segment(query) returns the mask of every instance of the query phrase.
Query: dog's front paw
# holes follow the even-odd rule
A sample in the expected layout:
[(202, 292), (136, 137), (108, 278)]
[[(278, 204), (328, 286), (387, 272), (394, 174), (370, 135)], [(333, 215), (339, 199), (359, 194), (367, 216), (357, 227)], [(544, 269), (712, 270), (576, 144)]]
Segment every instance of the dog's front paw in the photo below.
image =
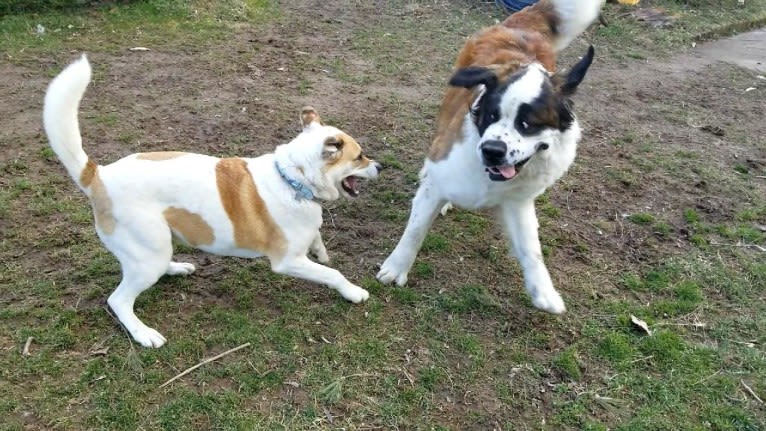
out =
[(330, 258), (326, 251), (318, 251), (314, 253), (313, 253), (317, 262), (319, 263), (326, 264), (330, 262)]
[(145, 347), (158, 348), (165, 344), (167, 341), (165, 337), (157, 331), (149, 327), (144, 325), (144, 326), (136, 329), (132, 332), (133, 338), (140, 344)]
[(341, 289), (337, 289), (343, 298), (351, 302), (356, 303), (360, 303), (366, 301), (369, 297), (369, 292), (366, 290), (358, 286), (349, 283), (349, 285)]
[(189, 263), (181, 262), (170, 262), (166, 272), (167, 275), (188, 275), (194, 272), (196, 268), (193, 264)]
[(397, 264), (393, 263), (391, 258), (389, 257), (383, 264), (376, 277), (382, 284), (389, 284), (394, 281), (399, 286), (403, 286), (407, 283), (408, 273), (406, 269), (401, 269)]
[(440, 210), (440, 214), (445, 217), (447, 213), (452, 209), (453, 209), (453, 205), (451, 202), (447, 202)]
[(541, 310), (554, 314), (561, 314), (565, 312), (566, 308), (563, 300), (560, 295), (555, 289), (551, 288), (550, 290), (538, 290), (532, 295), (532, 302), (535, 307)]

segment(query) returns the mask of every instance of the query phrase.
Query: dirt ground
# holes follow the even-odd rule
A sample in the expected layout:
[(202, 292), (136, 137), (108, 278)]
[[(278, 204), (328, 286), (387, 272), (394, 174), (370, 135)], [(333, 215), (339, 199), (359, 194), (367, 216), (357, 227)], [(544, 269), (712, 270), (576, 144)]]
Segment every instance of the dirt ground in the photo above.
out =
[[(341, 10), (329, 4), (310, 2), (291, 11), (297, 15), (310, 12), (318, 18), (301, 26), (274, 28), (264, 34), (241, 33), (219, 50), (229, 54), (213, 56), (202, 64), (197, 54), (154, 51), (109, 56), (95, 55), (91, 60), (99, 74), (86, 96), (83, 117), (111, 116), (111, 120), (87, 124), (83, 130), (87, 153), (103, 164), (133, 152), (172, 149), (223, 155), (243, 155), (235, 151), (243, 141), (249, 153), (258, 155), (295, 134), (295, 113), (302, 104), (315, 104), (325, 118), (341, 121), (373, 154), (392, 151), (391, 146), (374, 139), (382, 134), (396, 138), (408, 113), (392, 111), (389, 98), (396, 97), (398, 104), (418, 106), (424, 102), (436, 107), (445, 74), (405, 70), (393, 76), (373, 77), (370, 82), (350, 85), (305, 58), (321, 53), (323, 62), (343, 61), (348, 75), (371, 76), (376, 66), (349, 53), (351, 29), (375, 18), (372, 9)], [(763, 80), (704, 55), (716, 46), (657, 60), (616, 61), (599, 54), (576, 100), (585, 132), (576, 166), (552, 194), (557, 204), (566, 203), (566, 216), (572, 220), (604, 221), (609, 224), (618, 216), (649, 208), (666, 213), (686, 207), (700, 207), (713, 218), (731, 218), (732, 203), (743, 196), (726, 196), (724, 185), (707, 182), (703, 173), (683, 172), (684, 177), (673, 177), (637, 166), (632, 159), (641, 157), (642, 140), (662, 141), (665, 154), (682, 151), (713, 158), (721, 170), (731, 171), (739, 162), (760, 170), (766, 162), (766, 150), (762, 144), (764, 133)], [(0, 129), (0, 155), (8, 173), (9, 165), (22, 161), (30, 172), (62, 171), (55, 160), (38, 156), (45, 144), (40, 118), (42, 95), (51, 74), (73, 58), (68, 52), (55, 58), (43, 58), (23, 65), (0, 63), (1, 116), (11, 126)], [(629, 238), (624, 235), (598, 235), (587, 224), (569, 223), (563, 229), (581, 237), (606, 256), (630, 246), (635, 254), (654, 253), (639, 244), (648, 238)], [(411, 172), (420, 166), (434, 114), (422, 118), (424, 135), (410, 143), (410, 133), (400, 134), (409, 142), (393, 154)], [(7, 229), (18, 223), (43, 233), (52, 220), (21, 213), (0, 220), (0, 227)], [(340, 243), (344, 235), (381, 237), (376, 228), (389, 231), (370, 215), (347, 232), (332, 232)], [(298, 78), (290, 72), (299, 67), (317, 97), (294, 94)], [(428, 47), (418, 46), (415, 54), (422, 63), (436, 62), (446, 71), (451, 58), (430, 58)], [(606, 168), (634, 174), (634, 180), (614, 182), (603, 177)], [(374, 247), (354, 251), (368, 262), (379, 262), (385, 253)], [(566, 51), (561, 63), (566, 66), (587, 45), (582, 38)], [(334, 25), (332, 34), (322, 31), (326, 22)], [(390, 171), (386, 181), (403, 181)], [(627, 135), (633, 142), (615, 145)], [(401, 13), (429, 13), (418, 9)], [(234, 64), (229, 59), (238, 57), (244, 60)], [(412, 182), (402, 185), (412, 192)], [(41, 262), (27, 261), (33, 268)], [(750, 52), (739, 57), (753, 58)], [(12, 176), (4, 175), (6, 185)]]
[[(413, 177), (419, 169), (433, 129), (436, 108), (459, 43), (469, 32), (449, 35), (455, 48), (429, 44), (430, 34), (413, 30), (406, 39), (376, 40), (363, 48), (351, 37), (362, 27), (397, 21), (398, 16), (422, 16), (424, 20), (436, 12), (420, 6), (392, 12), (370, 1), (349, 9), (324, 1), (296, 2), (286, 12), (297, 25), (273, 25), (258, 33), (245, 29), (211, 52), (159, 49), (142, 52), (97, 53), (90, 56), (96, 76), (84, 99), (81, 117), (86, 153), (103, 164), (137, 151), (181, 150), (221, 155), (252, 155), (265, 152), (296, 134), (298, 108), (313, 104), (328, 122), (342, 127), (358, 139), (370, 155), (397, 164), (377, 182), (368, 184), (359, 200), (328, 205), (324, 233), (335, 266), (355, 281), (372, 276), (400, 235), (406, 222), (400, 217), (385, 217), (390, 206), (405, 212), (416, 187)], [(703, 56), (700, 47), (661, 59), (620, 59), (607, 47), (596, 45), (597, 58), (574, 100), (584, 133), (575, 166), (549, 193), (549, 206), (556, 207), (559, 217), (542, 217), (541, 238), (551, 250), (546, 257), (554, 280), (574, 313), (588, 311), (582, 306), (593, 297), (621, 296), (612, 276), (658, 262), (694, 247), (683, 212), (694, 207), (710, 222), (732, 220), (739, 211), (766, 194), (766, 108), (762, 72), (750, 71)], [(53, 58), (0, 63), (0, 118), (4, 119), (0, 132), (0, 186), (9, 189), (17, 186), (17, 174), (23, 173), (29, 184), (0, 220), (0, 232), (25, 232), (2, 240), (14, 250), (3, 254), (28, 273), (68, 273), (73, 263), (60, 254), (64, 244), (94, 234), (86, 221), (74, 227), (65, 210), (42, 213), (29, 203), (40, 186), (71, 205), (87, 205), (55, 158), (45, 152), (47, 142), (41, 127), (41, 107), (45, 88), (52, 75), (78, 54), (64, 51)], [(488, 271), (484, 261), (505, 246), (497, 227), (472, 237), (457, 238), (452, 253), (426, 256), (436, 273), (431, 279), (410, 277), (414, 289), (459, 283), (485, 284), (490, 291), (515, 304), (507, 327), (522, 332), (539, 323), (530, 307), (519, 305), (518, 271), (504, 261)], [(205, 289), (213, 289), (222, 259), (193, 253), (189, 260), (203, 264), (193, 290), (203, 298)], [(627, 215), (648, 211), (668, 225), (665, 233), (626, 221)], [(593, 30), (564, 53), (560, 64), (570, 65), (593, 39)], [(729, 181), (744, 170), (757, 177), (745, 191)], [(454, 215), (438, 221), (435, 230), (449, 237)], [(465, 411), (456, 406), (443, 414), (459, 422)], [(376, 62), (358, 52), (365, 49), (382, 51)], [(400, 193), (389, 201), (369, 199), (392, 190)], [(22, 292), (2, 298), (7, 302), (26, 299)], [(486, 399), (485, 409), (504, 410)], [(578, 290), (585, 278), (590, 289)], [(311, 294), (322, 299), (326, 294), (313, 290)], [(93, 306), (106, 298), (92, 298)], [(540, 394), (543, 410), (548, 401)]]

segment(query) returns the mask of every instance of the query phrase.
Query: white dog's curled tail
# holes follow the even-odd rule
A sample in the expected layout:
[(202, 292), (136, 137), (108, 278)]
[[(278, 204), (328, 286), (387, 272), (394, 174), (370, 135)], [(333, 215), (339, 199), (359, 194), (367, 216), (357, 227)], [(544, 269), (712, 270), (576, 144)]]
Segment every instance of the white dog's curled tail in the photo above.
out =
[(555, 50), (560, 51), (566, 47), (577, 37), (581, 34), (594, 22), (598, 19), (601, 9), (606, 0), (548, 0), (552, 3), (559, 22), (555, 32)]
[(44, 127), (51, 147), (74, 180), (81, 189), (87, 193), (88, 184), (95, 171), (96, 164), (91, 162), (83, 150), (78, 119), (79, 104), (91, 79), (91, 67), (84, 53), (81, 58), (68, 66), (51, 82), (45, 96), (43, 115)]

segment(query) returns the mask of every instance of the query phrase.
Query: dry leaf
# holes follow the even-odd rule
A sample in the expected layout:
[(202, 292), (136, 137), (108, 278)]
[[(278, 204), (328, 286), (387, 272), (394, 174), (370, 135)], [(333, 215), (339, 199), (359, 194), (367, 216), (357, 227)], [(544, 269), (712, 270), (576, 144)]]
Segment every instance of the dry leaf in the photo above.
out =
[(652, 335), (652, 332), (645, 321), (642, 320), (633, 315), (630, 315), (631, 321), (632, 323), (640, 328), (645, 331), (647, 335)]
[(92, 356), (103, 356), (107, 355), (110, 348), (108, 346), (100, 349), (92, 350), (91, 350), (89, 354)]

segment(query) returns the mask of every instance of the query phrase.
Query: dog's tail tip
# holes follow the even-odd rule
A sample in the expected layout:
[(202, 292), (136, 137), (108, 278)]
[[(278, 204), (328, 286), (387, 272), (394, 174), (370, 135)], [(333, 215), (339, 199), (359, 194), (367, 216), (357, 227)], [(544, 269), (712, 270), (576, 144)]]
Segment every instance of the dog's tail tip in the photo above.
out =
[(576, 1), (568, 0), (549, 0), (553, 5), (560, 22), (558, 33), (556, 40), (556, 51), (562, 50), (599, 18), (605, 0), (580, 0)]
[(83, 72), (86, 72), (88, 79), (92, 73), (91, 66), (86, 53), (84, 51), (77, 60), (75, 60), (68, 68), (76, 69), (80, 74), (85, 75)]
[(88, 166), (89, 159), (83, 150), (78, 120), (79, 104), (91, 79), (92, 70), (86, 55), (84, 54), (69, 65), (54, 78), (49, 85), (44, 99), (43, 116), (43, 123), (50, 145), (77, 184), (85, 191), (81, 179), (83, 170)]

